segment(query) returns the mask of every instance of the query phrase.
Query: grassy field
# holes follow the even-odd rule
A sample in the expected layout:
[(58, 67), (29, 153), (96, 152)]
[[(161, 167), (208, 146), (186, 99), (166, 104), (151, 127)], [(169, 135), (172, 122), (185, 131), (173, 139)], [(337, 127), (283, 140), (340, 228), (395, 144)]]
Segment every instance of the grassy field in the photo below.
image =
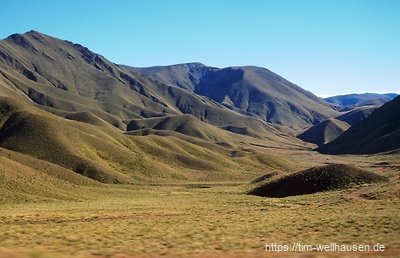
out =
[(263, 198), (243, 194), (248, 187), (248, 183), (208, 183), (197, 183), (157, 186), (110, 186), (100, 187), (86, 186), (87, 190), (92, 190), (92, 195), (79, 201), (47, 201), (4, 204), (0, 206), (0, 246), (5, 248), (1, 257), (10, 257), (11, 253), (16, 257), (147, 257), (163, 255), (169, 257), (191, 257), (240, 255), (247, 257), (268, 255), (263, 249), (265, 243), (289, 244), (299, 242), (306, 244), (324, 244), (334, 242), (340, 244), (384, 244), (389, 251), (383, 254), (397, 256), (400, 252), (400, 215), (398, 211), (400, 203), (398, 182), (387, 183), (353, 188), (346, 190), (285, 198)]

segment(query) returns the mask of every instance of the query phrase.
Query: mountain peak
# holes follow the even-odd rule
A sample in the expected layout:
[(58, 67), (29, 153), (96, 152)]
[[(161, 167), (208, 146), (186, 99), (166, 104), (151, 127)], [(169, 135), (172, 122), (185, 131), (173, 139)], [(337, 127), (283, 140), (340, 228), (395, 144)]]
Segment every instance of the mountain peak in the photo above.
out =
[(34, 30), (31, 30), (24, 33), (24, 34), (28, 35), (32, 35), (36, 34), (37, 36), (37, 34), (41, 35), (45, 35), (44, 34)]

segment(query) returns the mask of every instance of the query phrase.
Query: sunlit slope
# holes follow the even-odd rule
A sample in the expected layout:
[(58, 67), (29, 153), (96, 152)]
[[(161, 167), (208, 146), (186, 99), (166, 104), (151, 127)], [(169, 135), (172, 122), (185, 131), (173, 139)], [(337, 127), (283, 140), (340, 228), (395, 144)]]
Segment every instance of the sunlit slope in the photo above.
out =
[(55, 164), (31, 157), (23, 154), (0, 148), (0, 203), (5, 203), (25, 201), (42, 201), (46, 199), (76, 200), (92, 196), (91, 195), (92, 188), (101, 186), (99, 183)]
[(195, 137), (214, 142), (220, 143), (227, 144), (231, 145), (226, 137), (229, 133), (226, 131), (210, 125), (197, 119), (191, 115), (178, 115), (174, 116), (170, 116), (155, 118), (139, 119), (131, 120), (127, 125), (127, 131), (142, 131), (146, 129), (160, 130), (167, 131), (173, 131), (181, 133), (186, 135)]
[[(2, 98), (0, 100), (2, 113), (0, 135), (0, 147), (26, 154), (32, 157), (50, 162), (69, 170), (101, 182), (110, 183), (123, 183), (164, 180), (235, 180), (246, 179), (258, 174), (268, 166), (280, 170), (292, 170), (292, 164), (284, 159), (244, 148), (237, 144), (228, 147), (224, 147), (198, 138), (186, 136), (178, 133), (162, 136), (157, 135), (143, 136), (134, 136), (122, 133), (119, 129), (101, 123), (101, 119), (89, 115), (90, 119), (100, 124), (96, 126), (86, 123), (65, 119), (26, 104), (14, 104), (14, 99)], [(236, 157), (232, 154), (244, 149), (242, 157)], [(215, 131), (223, 131), (216, 127)]]

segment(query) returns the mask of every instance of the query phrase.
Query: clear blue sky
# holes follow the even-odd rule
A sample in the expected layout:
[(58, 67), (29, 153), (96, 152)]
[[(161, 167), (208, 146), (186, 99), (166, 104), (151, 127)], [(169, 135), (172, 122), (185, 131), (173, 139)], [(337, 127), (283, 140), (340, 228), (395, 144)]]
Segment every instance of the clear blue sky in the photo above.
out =
[(164, 65), (197, 61), (211, 66), (222, 67), (238, 65), (255, 65), (268, 68), (289, 80), (318, 95), (331, 95), (355, 92), (400, 92), (400, 0), (392, 0), (227, 0), (117, 0), (113, 1), (99, 0), (1, 0), (0, 37), (4, 38), (13, 33), (22, 33), (33, 29), (43, 33), (82, 44), (112, 61), (133, 66), (143, 66)]

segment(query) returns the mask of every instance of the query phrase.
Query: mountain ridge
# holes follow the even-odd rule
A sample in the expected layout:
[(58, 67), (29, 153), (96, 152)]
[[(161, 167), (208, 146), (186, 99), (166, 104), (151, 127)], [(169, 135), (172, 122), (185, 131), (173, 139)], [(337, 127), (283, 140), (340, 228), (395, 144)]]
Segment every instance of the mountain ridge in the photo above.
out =
[(358, 94), (355, 93), (351, 94), (346, 94), (333, 96), (325, 98), (324, 99), (328, 102), (339, 107), (339, 108), (344, 109), (346, 108), (376, 105), (382, 105), (398, 96), (400, 94), (394, 93), (385, 93), (381, 94), (377, 93), (364, 93)]
[(243, 114), (255, 116), (265, 121), (273, 123), (292, 127), (298, 129), (312, 125), (338, 114), (332, 109), (331, 105), (322, 99), (294, 84), (265, 68), (253, 66), (236, 66), (224, 68), (209, 67), (198, 63), (188, 63), (168, 66), (162, 66), (143, 68), (125, 67), (130, 70), (145, 74), (156, 80), (192, 91), (202, 96), (206, 96), (230, 109)]

